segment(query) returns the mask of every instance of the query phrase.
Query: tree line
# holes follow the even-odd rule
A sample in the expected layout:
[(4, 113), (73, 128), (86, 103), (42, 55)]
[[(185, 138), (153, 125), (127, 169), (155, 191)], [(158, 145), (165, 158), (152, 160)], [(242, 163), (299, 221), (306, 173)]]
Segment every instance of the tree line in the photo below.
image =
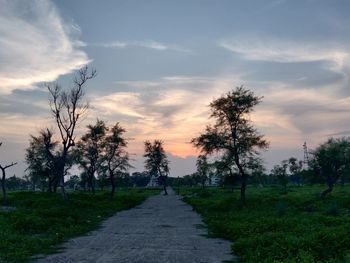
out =
[[(210, 117), (214, 120), (212, 124), (207, 125), (203, 132), (191, 140), (192, 145), (200, 151), (196, 164), (197, 172), (190, 176), (186, 176), (178, 180), (185, 184), (201, 184), (203, 188), (207, 181), (214, 176), (220, 177), (220, 185), (237, 185), (240, 191), (241, 200), (245, 201), (248, 182), (262, 184), (278, 182), (286, 193), (288, 183), (292, 182), (300, 185), (306, 182), (310, 183), (326, 183), (327, 189), (321, 194), (322, 198), (332, 191), (335, 185), (340, 179), (343, 183), (349, 174), (350, 154), (350, 138), (344, 138), (337, 139), (331, 138), (311, 152), (307, 165), (293, 157), (276, 165), (268, 175), (260, 157), (261, 151), (268, 150), (269, 144), (253, 125), (250, 115), (263, 98), (255, 95), (250, 89), (240, 86), (213, 100), (210, 104)], [(108, 180), (111, 187), (111, 198), (113, 198), (116, 187), (116, 178), (121, 177), (131, 167), (129, 154), (127, 150), (128, 140), (125, 136), (126, 131), (118, 121), (108, 128), (104, 121), (98, 119), (95, 124), (88, 125), (86, 133), (78, 140), (75, 135), (77, 126), (89, 107), (88, 103), (84, 101), (86, 83), (97, 75), (96, 70), (90, 70), (85, 66), (75, 74), (72, 87), (66, 91), (57, 83), (51, 83), (46, 85), (50, 95), (49, 104), (51, 109), (52, 117), (56, 124), (58, 135), (48, 128), (41, 130), (38, 135), (31, 135), (29, 146), (26, 150), (27, 173), (33, 181), (45, 181), (48, 192), (56, 192), (59, 188), (64, 200), (68, 199), (65, 187), (65, 177), (73, 165), (78, 165), (82, 172), (81, 181), (85, 181), (91, 193), (95, 194), (95, 186), (96, 174), (100, 176), (100, 182)], [(169, 173), (169, 164), (162, 140), (144, 141), (145, 153), (145, 168), (149, 175), (153, 174), (159, 179), (167, 195), (166, 186)], [(3, 196), (6, 201), (5, 184), (5, 170), (16, 164), (0, 166), (3, 174), (2, 181)]]
[[(25, 160), (28, 165), (26, 171), (30, 180), (47, 184), (47, 192), (56, 192), (59, 188), (64, 201), (68, 200), (65, 178), (71, 168), (76, 164), (83, 171), (82, 175), (87, 182), (89, 188), (94, 195), (95, 191), (95, 176), (98, 172), (103, 178), (107, 175), (111, 189), (110, 199), (113, 199), (116, 189), (116, 177), (120, 176), (131, 167), (129, 154), (127, 150), (128, 140), (125, 135), (126, 131), (119, 122), (108, 128), (104, 121), (98, 119), (95, 124), (88, 125), (86, 133), (77, 139), (76, 134), (76, 128), (89, 107), (88, 103), (84, 100), (86, 83), (97, 75), (96, 69), (89, 70), (87, 66), (78, 71), (73, 78), (73, 86), (65, 91), (57, 82), (45, 84), (50, 96), (49, 103), (53, 119), (59, 132), (57, 136), (51, 128), (42, 129), (39, 134), (30, 136), (29, 146), (26, 150)], [(166, 179), (169, 173), (168, 161), (161, 139), (153, 142), (145, 140), (145, 167), (149, 174), (153, 174), (160, 179), (166, 191)], [(3, 199), (6, 204), (5, 170), (16, 163), (0, 166), (3, 173), (2, 181)]]

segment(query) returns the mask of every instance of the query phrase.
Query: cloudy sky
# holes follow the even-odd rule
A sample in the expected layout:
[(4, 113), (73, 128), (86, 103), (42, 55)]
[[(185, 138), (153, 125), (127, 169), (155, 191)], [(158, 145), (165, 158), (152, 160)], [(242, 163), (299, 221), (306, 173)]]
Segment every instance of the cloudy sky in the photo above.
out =
[(0, 0), (0, 140), (4, 143), (0, 150), (0, 162), (15, 161), (20, 163), (8, 173), (23, 175), (25, 167), (24, 160), (24, 150), (28, 144), (29, 134), (35, 134), (45, 126), (54, 127), (48, 107), (48, 93), (41, 83), (56, 80), (69, 87), (72, 72), (88, 63), (97, 69), (99, 75), (89, 83), (87, 89), (87, 98), (92, 106), (77, 132), (83, 132), (86, 125), (95, 121), (97, 117), (110, 123), (120, 122), (127, 130), (136, 169), (142, 170), (143, 141), (147, 139), (163, 139), (171, 160), (172, 176), (179, 176), (193, 171), (196, 152), (188, 142), (211, 121), (208, 117), (208, 105), (211, 100), (237, 86), (243, 85), (264, 97), (263, 103), (257, 107), (251, 118), (270, 142), (270, 150), (263, 154), (268, 167), (290, 156), (303, 157), (302, 146), (305, 140), (311, 149), (330, 136), (350, 135), (350, 89), (349, 84), (350, 62), (350, 2), (338, 0), (176, 0), (123, 1), (105, 0), (101, 1), (89, 0)]

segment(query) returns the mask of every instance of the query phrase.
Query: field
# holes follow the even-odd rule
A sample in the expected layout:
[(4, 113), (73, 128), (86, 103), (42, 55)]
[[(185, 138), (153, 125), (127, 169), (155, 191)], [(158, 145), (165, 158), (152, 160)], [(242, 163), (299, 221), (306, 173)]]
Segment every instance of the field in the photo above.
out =
[(290, 187), (287, 194), (282, 194), (279, 187), (253, 188), (248, 188), (246, 204), (240, 203), (238, 190), (232, 191), (227, 189), (212, 188), (203, 190), (191, 188), (181, 189), (180, 193), (186, 202), (192, 205), (195, 210), (202, 215), (203, 219), (208, 226), (210, 236), (221, 237), (233, 241), (232, 252), (243, 262), (253, 263), (260, 262), (305, 262), (309, 263), (316, 262), (350, 262), (350, 186), (338, 186), (324, 201), (318, 197), (324, 187), (315, 186), (311, 187)]
[(131, 208), (139, 204), (151, 195), (159, 193), (159, 190), (140, 189), (124, 189), (118, 191), (113, 201), (109, 201), (109, 192), (99, 192), (94, 196), (88, 193), (72, 193), (69, 195), (70, 199), (69, 203), (64, 203), (60, 195), (37, 192), (14, 192), (9, 194), (9, 199), (11, 206), (16, 207), (16, 211), (4, 211), (0, 210), (0, 262), (22, 262), (29, 261), (32, 256), (36, 254), (53, 253), (57, 248), (54, 246), (72, 237), (82, 235), (98, 227), (101, 221), (118, 211)]

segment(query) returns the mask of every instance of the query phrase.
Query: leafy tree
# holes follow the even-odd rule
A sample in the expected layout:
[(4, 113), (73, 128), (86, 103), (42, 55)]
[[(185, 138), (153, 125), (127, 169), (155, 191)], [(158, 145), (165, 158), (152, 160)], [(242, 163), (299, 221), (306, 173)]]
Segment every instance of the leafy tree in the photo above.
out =
[(287, 193), (288, 175), (287, 171), (288, 167), (288, 162), (285, 160), (281, 162), (281, 165), (275, 165), (271, 171), (271, 174), (276, 177), (280, 184), (283, 188), (284, 193)]
[(26, 189), (28, 185), (25, 179), (18, 177), (14, 176), (10, 177), (7, 179), (6, 180), (6, 185), (7, 189), (12, 190)]
[[(2, 188), (3, 204), (6, 205), (7, 203), (6, 185), (6, 169), (7, 169), (17, 164), (17, 162), (13, 162), (9, 164), (0, 164), (0, 170), (2, 171), (2, 175), (1, 184)], [(0, 147), (2, 146), (2, 142), (0, 142)]]
[(57, 83), (49, 84), (47, 85), (50, 95), (50, 105), (53, 117), (55, 121), (60, 134), (61, 146), (60, 154), (57, 160), (55, 160), (56, 156), (49, 148), (46, 148), (48, 156), (51, 160), (57, 162), (55, 167), (61, 189), (61, 193), (64, 200), (68, 200), (64, 185), (64, 177), (66, 173), (66, 164), (69, 157), (70, 150), (75, 144), (75, 132), (77, 125), (81, 118), (88, 108), (88, 104), (83, 101), (84, 95), (84, 88), (87, 82), (88, 81), (96, 76), (96, 71), (94, 70), (88, 71), (88, 67), (84, 67), (78, 71), (73, 81), (73, 87), (68, 91), (63, 90)]
[(205, 184), (208, 179), (209, 169), (210, 167), (207, 161), (207, 157), (204, 155), (199, 155), (196, 162), (197, 171), (198, 177), (199, 175), (200, 182), (203, 189), (205, 186)]
[(328, 193), (332, 192), (335, 184), (341, 177), (345, 171), (349, 170), (350, 160), (350, 137), (345, 137), (341, 138), (331, 138), (326, 141), (319, 146), (313, 151), (309, 166), (314, 168), (315, 172), (325, 179), (327, 185), (327, 189), (321, 193), (321, 197), (325, 197)]
[(53, 152), (57, 146), (57, 142), (51, 142), (52, 133), (49, 129), (40, 131), (39, 135), (35, 136), (31, 135), (30, 138), (29, 147), (26, 149), (25, 160), (28, 165), (27, 170), (29, 179), (31, 182), (34, 191), (37, 182), (47, 182), (48, 186), (48, 192), (52, 192), (54, 188), (55, 190), (54, 184), (58, 185), (57, 184), (57, 176), (55, 168), (56, 158), (56, 153), (54, 160), (48, 156), (46, 148), (47, 147)]
[(215, 125), (207, 125), (205, 132), (192, 140), (193, 145), (200, 149), (205, 154), (221, 153), (237, 167), (241, 181), (241, 200), (244, 202), (248, 176), (247, 167), (251, 161), (258, 155), (258, 149), (268, 149), (268, 144), (253, 126), (249, 118), (249, 114), (253, 111), (254, 107), (260, 103), (262, 98), (255, 96), (253, 92), (246, 89), (241, 86), (227, 93), (211, 102), (210, 106), (211, 110), (211, 117), (215, 118)]
[(266, 168), (264, 167), (262, 159), (258, 158), (255, 158), (251, 160), (249, 167), (251, 171), (251, 178), (254, 183), (260, 186), (263, 186), (266, 182), (266, 176), (265, 171), (266, 173)]
[(298, 158), (292, 157), (288, 159), (288, 166), (291, 176), (291, 178), (300, 186), (301, 183), (301, 179), (303, 167), (303, 161), (296, 159)]
[(109, 129), (105, 137), (104, 142), (104, 147), (102, 152), (104, 164), (108, 172), (111, 185), (111, 199), (113, 199), (116, 187), (115, 177), (119, 174), (119, 175), (124, 171), (131, 167), (129, 163), (129, 156), (126, 150), (127, 145), (127, 141), (123, 134), (127, 131), (121, 127), (119, 123), (116, 123), (113, 127)]
[(100, 120), (97, 120), (96, 124), (87, 126), (88, 130), (87, 133), (82, 136), (81, 140), (77, 143), (77, 147), (75, 152), (76, 160), (86, 173), (89, 187), (94, 195), (95, 193), (95, 188), (94, 184), (95, 178), (95, 174), (101, 164), (103, 160), (102, 155), (104, 139), (107, 131), (107, 128), (104, 122)]
[(164, 190), (164, 194), (167, 195), (166, 182), (168, 174), (169, 174), (169, 162), (163, 146), (163, 141), (159, 140), (154, 140), (153, 144), (151, 142), (147, 140), (144, 144), (145, 144), (145, 152), (144, 157), (146, 158), (145, 163), (145, 167), (147, 171), (148, 171), (150, 175), (155, 175), (159, 180), (163, 186)]

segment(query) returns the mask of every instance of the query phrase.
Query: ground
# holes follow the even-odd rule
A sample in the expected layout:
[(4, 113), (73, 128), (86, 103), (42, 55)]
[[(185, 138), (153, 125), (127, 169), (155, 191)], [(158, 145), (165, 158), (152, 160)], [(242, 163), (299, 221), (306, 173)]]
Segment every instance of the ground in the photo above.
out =
[(63, 249), (61, 253), (48, 256), (38, 260), (39, 263), (44, 262), (52, 263), (65, 262), (99, 262), (103, 263), (114, 262), (140, 262), (145, 263), (150, 262), (154, 263), (159, 262), (179, 262), (183, 263), (190, 262), (220, 262), (233, 260), (233, 256), (230, 252), (230, 242), (220, 239), (207, 238), (207, 231), (199, 215), (193, 211), (191, 207), (183, 202), (179, 196), (175, 195), (173, 191), (169, 188), (169, 195), (159, 195), (148, 198), (145, 202), (138, 206), (129, 210), (119, 212), (105, 221), (100, 229), (92, 232), (89, 235), (72, 239), (62, 245)]

